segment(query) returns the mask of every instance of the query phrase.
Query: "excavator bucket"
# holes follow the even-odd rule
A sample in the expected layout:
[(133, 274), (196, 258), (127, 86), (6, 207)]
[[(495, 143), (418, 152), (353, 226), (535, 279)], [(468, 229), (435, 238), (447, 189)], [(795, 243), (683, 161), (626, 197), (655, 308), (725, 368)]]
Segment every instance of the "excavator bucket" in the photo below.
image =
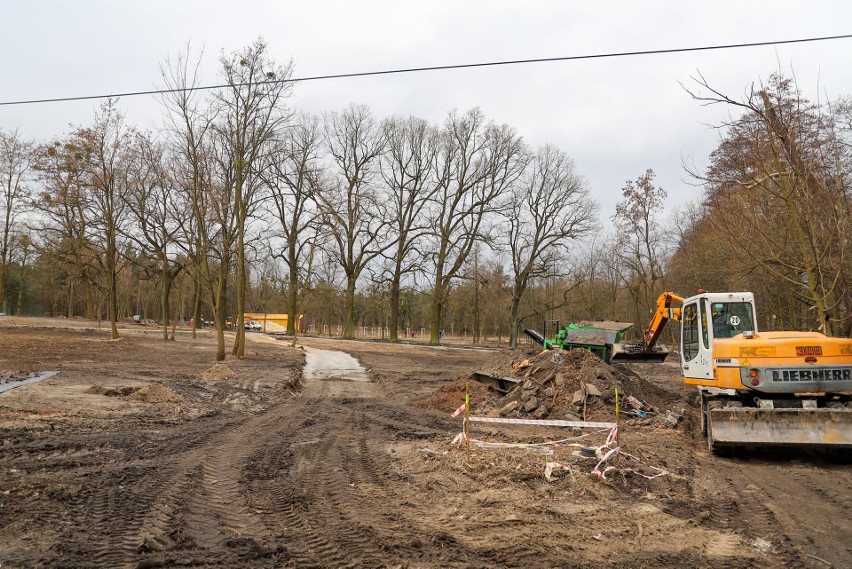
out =
[(665, 351), (656, 351), (652, 352), (615, 352), (612, 357), (611, 363), (640, 363), (644, 362), (657, 363), (665, 361), (670, 352)]
[(771, 445), (790, 446), (807, 445), (839, 448), (852, 446), (852, 409), (772, 409), (750, 408), (709, 409), (708, 442), (711, 450), (726, 446), (759, 445)]
[(640, 347), (634, 344), (615, 344), (611, 361), (613, 363), (646, 362), (657, 363), (665, 361), (670, 352), (659, 347), (649, 351), (642, 350)]

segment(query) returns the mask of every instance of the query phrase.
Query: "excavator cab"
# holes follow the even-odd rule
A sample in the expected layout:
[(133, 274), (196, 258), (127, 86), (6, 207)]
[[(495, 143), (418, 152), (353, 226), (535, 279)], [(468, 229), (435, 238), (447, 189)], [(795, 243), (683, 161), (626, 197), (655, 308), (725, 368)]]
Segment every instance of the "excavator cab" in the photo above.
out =
[(748, 331), (757, 333), (753, 294), (748, 292), (732, 293), (706, 293), (706, 292), (683, 300), (681, 315), (681, 366), (685, 378), (694, 379), (694, 383), (710, 385), (714, 378), (713, 356), (714, 339), (729, 339)]
[(712, 320), (713, 336), (718, 339), (725, 338), (731, 338), (746, 331), (756, 332), (754, 315), (752, 303), (744, 302), (714, 302), (710, 304)]

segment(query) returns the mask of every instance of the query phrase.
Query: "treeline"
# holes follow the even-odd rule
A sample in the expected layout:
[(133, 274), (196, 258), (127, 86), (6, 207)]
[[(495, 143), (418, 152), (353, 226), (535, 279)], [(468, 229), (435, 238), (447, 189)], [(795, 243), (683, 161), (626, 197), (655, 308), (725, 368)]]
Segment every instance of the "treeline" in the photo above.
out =
[[(164, 127), (152, 132), (126, 124), (114, 100), (103, 104), (91, 123), (40, 145), (0, 128), (3, 227), (0, 244), (0, 296), (3, 312), (106, 319), (113, 324), (136, 313), (162, 323), (164, 340), (175, 337), (169, 322), (213, 320), (218, 334), (217, 359), (225, 358), (224, 320), (250, 312), (286, 312), (290, 334), (300, 313), (303, 327), (355, 337), (359, 325), (386, 330), (392, 342), (412, 330), (427, 329), (431, 343), (439, 344), (442, 332), (507, 338), (514, 345), (523, 326), (540, 327), (545, 318), (566, 321), (598, 319), (646, 322), (661, 291), (752, 290), (758, 294), (762, 327), (825, 328), (834, 333), (849, 331), (848, 254), (850, 113), (843, 101), (811, 105), (784, 78), (774, 77), (744, 101), (733, 101), (700, 82), (696, 100), (741, 108), (741, 116), (720, 127), (723, 136), (707, 170), (691, 174), (706, 187), (706, 199), (680, 212), (665, 212), (666, 192), (653, 184), (653, 170), (627, 182), (613, 218), (614, 235), (600, 235), (597, 204), (570, 157), (554, 146), (530, 148), (513, 128), (488, 120), (479, 109), (449, 113), (440, 125), (413, 117), (376, 118), (368, 107), (357, 105), (316, 117), (289, 107), (292, 65), (276, 65), (262, 40), (220, 59), (221, 90), (199, 90), (198, 61), (187, 51), (162, 64)], [(244, 328), (238, 325), (232, 353), (242, 358), (245, 347)]]

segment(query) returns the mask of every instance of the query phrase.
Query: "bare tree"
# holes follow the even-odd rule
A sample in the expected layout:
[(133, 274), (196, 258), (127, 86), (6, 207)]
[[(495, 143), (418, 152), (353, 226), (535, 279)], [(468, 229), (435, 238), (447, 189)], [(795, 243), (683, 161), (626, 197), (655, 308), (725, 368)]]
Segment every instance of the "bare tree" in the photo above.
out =
[(19, 285), (15, 308), (15, 314), (20, 314), (22, 305), (28, 270), (29, 268), (28, 263), (33, 252), (32, 240), (29, 233), (23, 233), (17, 236), (17, 260), (19, 264), (19, 275), (18, 273)]
[(247, 278), (246, 255), (246, 224), (257, 203), (258, 193), (262, 180), (257, 174), (263, 153), (267, 152), (290, 117), (283, 101), (291, 94), (292, 84), (287, 81), (292, 74), (292, 63), (282, 67), (275, 64), (268, 55), (266, 42), (259, 38), (251, 45), (236, 53), (220, 59), (223, 75), (228, 87), (217, 93), (216, 99), (220, 109), (219, 118), (213, 125), (231, 162), (226, 167), (225, 183), (234, 187), (233, 213), (236, 236), (236, 291), (237, 313), (235, 317), (236, 337), (233, 353), (240, 358), (244, 358), (245, 346), (244, 318)]
[(398, 342), (400, 289), (403, 278), (422, 268), (423, 253), (420, 249), (424, 238), (429, 230), (428, 209), (434, 202), (434, 198), (440, 187), (434, 175), (434, 165), (437, 154), (439, 133), (424, 120), (411, 117), (404, 119), (396, 117), (384, 121), (382, 127), (387, 151), (383, 156), (382, 175), (389, 190), (388, 213), (395, 242), (391, 250), (390, 289), (389, 293), (390, 309), (389, 333), (391, 342)]
[(283, 248), (273, 253), (274, 257), (282, 259), (287, 267), (287, 309), (288, 313), (287, 334), (295, 334), (298, 321), (299, 294), (301, 285), (307, 278), (306, 264), (313, 245), (317, 240), (317, 227), (318, 213), (314, 193), (320, 179), (323, 138), (318, 119), (312, 115), (302, 114), (296, 119), (294, 124), (277, 143), (274, 151), (270, 153), (260, 174), (269, 190), (273, 214), (280, 227), (280, 236), (283, 240)]
[(42, 191), (32, 197), (32, 206), (40, 215), (33, 220), (34, 232), (37, 237), (36, 247), (52, 266), (61, 267), (67, 289), (68, 317), (73, 317), (78, 282), (85, 300), (87, 318), (95, 318), (95, 289), (99, 273), (95, 262), (96, 250), (90, 241), (91, 229), (90, 213), (87, 207), (84, 165), (85, 155), (70, 135), (63, 140), (39, 147), (36, 152), (36, 169)]
[(118, 239), (122, 223), (126, 220), (126, 202), (124, 198), (128, 188), (127, 171), (127, 154), (133, 130), (125, 126), (123, 117), (118, 110), (116, 101), (111, 99), (101, 106), (92, 127), (78, 129), (71, 135), (86, 158), (83, 163), (84, 171), (84, 182), (88, 190), (88, 206), (90, 210), (91, 227), (97, 229), (98, 235), (93, 235), (93, 242), (102, 244), (100, 254), (96, 258), (103, 268), (106, 275), (107, 306), (113, 340), (119, 337), (117, 326), (118, 310)]
[(8, 131), (0, 129), (0, 188), (0, 214), (2, 221), (0, 228), (0, 312), (7, 312), (6, 286), (8, 282), (11, 262), (17, 240), (14, 231), (16, 220), (22, 211), (29, 194), (26, 179), (30, 172), (33, 161), (33, 143), (23, 139), (18, 130)]
[(460, 274), (471, 251), (476, 243), (489, 238), (489, 216), (500, 208), (505, 192), (520, 175), (525, 164), (522, 139), (508, 126), (498, 126), (487, 122), (480, 109), (473, 109), (461, 116), (454, 112), (449, 114), (441, 133), (441, 142), (436, 162), (436, 177), (440, 186), (436, 196), (437, 203), (432, 221), (434, 285), (432, 290), (430, 340), (433, 345), (440, 345), (443, 311), (451, 284)]
[(627, 181), (622, 191), (624, 199), (616, 205), (616, 213), (612, 218), (617, 230), (616, 253), (624, 269), (622, 276), (623, 281), (635, 303), (637, 321), (644, 322), (646, 314), (653, 310), (655, 300), (660, 292), (660, 283), (664, 276), (664, 234), (663, 227), (658, 217), (662, 210), (667, 193), (662, 189), (653, 185), (654, 171), (649, 169), (635, 181)]
[(199, 69), (201, 55), (192, 62), (189, 44), (185, 51), (178, 54), (174, 60), (168, 60), (161, 65), (161, 76), (167, 92), (161, 100), (167, 109), (167, 130), (174, 159), (177, 186), (185, 195), (190, 215), (181, 219), (184, 236), (192, 260), (195, 279), (195, 300), (193, 309), (194, 333), (202, 320), (201, 307), (204, 288), (208, 294), (217, 336), (217, 361), (225, 360), (225, 306), (227, 302), (226, 286), (228, 273), (230, 244), (225, 226), (218, 239), (219, 245), (225, 246), (218, 258), (218, 271), (212, 266), (210, 256), (218, 233), (214, 205), (219, 204), (228, 209), (230, 201), (215, 190), (212, 177), (213, 145), (210, 141), (211, 126), (216, 114), (195, 88), (200, 84)]
[(810, 311), (809, 326), (831, 332), (830, 314), (842, 306), (847, 293), (841, 288), (847, 268), (850, 219), (848, 187), (846, 180), (850, 149), (844, 142), (832, 113), (803, 99), (792, 80), (773, 74), (767, 85), (753, 86), (743, 101), (735, 100), (715, 90), (700, 76), (696, 83), (709, 94), (690, 93), (703, 104), (725, 104), (744, 111), (744, 116), (723, 125), (727, 133), (714, 153), (706, 175), (699, 176), (708, 186), (708, 204), (715, 214), (711, 219), (717, 222), (716, 228), (727, 234), (730, 247), (770, 274), (776, 286), (782, 286)]
[(379, 160), (384, 148), (381, 132), (368, 107), (353, 105), (344, 111), (326, 114), (325, 127), (326, 144), (336, 168), (334, 176), (322, 184), (316, 195), (321, 206), (324, 226), (330, 237), (336, 258), (345, 275), (343, 334), (345, 338), (355, 338), (355, 292), (357, 281), (366, 267), (392, 244), (384, 235), (388, 222), (386, 216), (386, 204), (375, 181)]
[(545, 146), (539, 150), (528, 166), (514, 193), (506, 211), (507, 237), (512, 266), (512, 297), (510, 311), (510, 347), (517, 347), (520, 320), (519, 311), (520, 303), (532, 279), (553, 277), (566, 274), (564, 263), (566, 255), (573, 241), (590, 233), (596, 226), (597, 204), (590, 197), (584, 180), (576, 172), (573, 161), (563, 152), (552, 146)]
[(182, 195), (173, 188), (173, 181), (167, 172), (163, 146), (154, 141), (149, 134), (138, 133), (134, 138), (128, 166), (129, 174), (129, 189), (126, 197), (133, 228), (125, 232), (126, 237), (135, 243), (145, 256), (157, 260), (156, 272), (160, 278), (160, 302), (164, 340), (169, 340), (168, 319), (171, 312), (169, 299), (174, 280), (184, 267), (184, 263), (179, 259), (181, 228), (179, 221), (185, 205), (180, 199)]

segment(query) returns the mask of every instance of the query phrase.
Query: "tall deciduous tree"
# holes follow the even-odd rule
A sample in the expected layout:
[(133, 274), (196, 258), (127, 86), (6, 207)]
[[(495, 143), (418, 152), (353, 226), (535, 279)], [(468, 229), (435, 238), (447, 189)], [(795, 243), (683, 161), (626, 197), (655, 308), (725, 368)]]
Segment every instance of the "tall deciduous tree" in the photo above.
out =
[(660, 292), (661, 283), (664, 277), (664, 251), (665, 233), (659, 217), (663, 209), (667, 193), (661, 188), (653, 185), (654, 171), (649, 168), (645, 173), (634, 181), (628, 181), (622, 190), (623, 200), (616, 205), (616, 212), (613, 219), (617, 232), (616, 253), (623, 267), (622, 278), (635, 304), (637, 321), (644, 322), (647, 316), (654, 308), (654, 302)]
[(152, 139), (149, 134), (138, 133), (134, 138), (128, 164), (128, 183), (127, 202), (133, 227), (126, 232), (127, 236), (145, 256), (156, 260), (156, 271), (160, 279), (160, 305), (164, 340), (169, 340), (168, 321), (171, 313), (169, 300), (172, 286), (176, 277), (185, 268), (179, 254), (187, 252), (179, 240), (181, 233), (180, 219), (182, 212), (186, 211), (185, 204), (181, 199), (183, 193), (175, 191), (172, 177), (167, 173), (163, 146)]
[(33, 144), (23, 138), (17, 130), (7, 132), (0, 128), (0, 219), (0, 278), (0, 312), (8, 312), (8, 305), (6, 295), (6, 286), (8, 282), (11, 262), (18, 239), (14, 231), (17, 218), (24, 208), (29, 192), (26, 181), (33, 163)]
[(274, 257), (282, 259), (287, 267), (287, 334), (295, 335), (298, 322), (299, 295), (303, 284), (308, 277), (306, 269), (312, 248), (317, 239), (317, 228), (318, 212), (314, 192), (320, 182), (323, 138), (318, 118), (302, 113), (276, 144), (275, 150), (269, 154), (261, 173), (271, 199), (272, 212), (277, 222), (283, 247), (273, 253)]
[(506, 212), (507, 238), (512, 267), (512, 297), (510, 309), (510, 346), (516, 348), (520, 324), (519, 309), (523, 297), (532, 279), (552, 277), (567, 274), (566, 255), (574, 242), (592, 231), (596, 226), (597, 204), (590, 197), (585, 181), (576, 171), (573, 161), (563, 152), (552, 146), (545, 146), (539, 150), (527, 167), (521, 180), (513, 194)]
[(33, 208), (40, 214), (34, 221), (37, 246), (47, 266), (61, 270), (67, 295), (67, 317), (75, 316), (74, 308), (79, 286), (85, 299), (85, 317), (95, 318), (95, 290), (98, 273), (95, 261), (95, 249), (90, 240), (91, 224), (84, 183), (85, 174), (84, 165), (85, 156), (80, 147), (69, 136), (52, 144), (40, 146), (36, 152), (36, 169), (42, 190), (32, 200)]
[(126, 220), (127, 211), (125, 198), (128, 186), (127, 171), (128, 152), (133, 131), (125, 125), (123, 117), (117, 107), (117, 101), (110, 99), (101, 106), (92, 127), (77, 129), (71, 136), (84, 155), (84, 183), (88, 190), (88, 206), (91, 211), (92, 226), (98, 230), (97, 241), (101, 243), (101, 254), (97, 257), (106, 275), (107, 306), (113, 340), (119, 337), (117, 326), (118, 312), (118, 267), (119, 255), (118, 242), (121, 226)]
[(231, 160), (227, 170), (226, 183), (233, 184), (234, 193), (233, 212), (236, 235), (236, 291), (237, 313), (235, 320), (237, 334), (233, 354), (243, 359), (245, 348), (245, 331), (243, 323), (247, 281), (246, 250), (246, 223), (256, 206), (261, 180), (257, 173), (264, 152), (268, 152), (292, 114), (285, 108), (285, 99), (292, 93), (292, 84), (288, 81), (292, 74), (292, 63), (285, 66), (276, 65), (267, 52), (267, 44), (259, 38), (253, 44), (230, 56), (221, 57), (222, 74), (228, 86), (216, 95), (220, 112), (214, 127), (221, 138), (220, 143)]
[(435, 198), (437, 202), (431, 223), (432, 251), (431, 259), (434, 271), (431, 308), (430, 344), (439, 345), (444, 308), (452, 282), (459, 276), (471, 251), (477, 242), (490, 239), (489, 216), (500, 209), (505, 193), (522, 172), (524, 165), (523, 142), (514, 130), (505, 125), (499, 126), (487, 121), (480, 109), (473, 109), (462, 115), (453, 112), (447, 118), (441, 133), (441, 139), (435, 167), (439, 188)]
[(428, 231), (429, 206), (434, 205), (434, 198), (440, 187), (434, 175), (434, 165), (438, 149), (439, 133), (424, 120), (411, 117), (406, 119), (394, 117), (385, 121), (382, 126), (386, 149), (382, 164), (382, 175), (389, 190), (388, 214), (395, 243), (390, 250), (389, 333), (391, 343), (398, 341), (401, 284), (405, 276), (423, 268), (421, 247)]
[(211, 176), (212, 153), (210, 140), (211, 124), (215, 115), (196, 87), (200, 86), (199, 69), (201, 55), (193, 61), (191, 57), (191, 46), (187, 45), (186, 50), (177, 54), (174, 59), (166, 60), (161, 66), (161, 76), (166, 92), (163, 96), (162, 101), (168, 112), (166, 119), (166, 130), (173, 160), (176, 185), (184, 194), (189, 215), (181, 219), (185, 242), (193, 263), (192, 269), (195, 277), (193, 317), (193, 337), (202, 320), (202, 300), (205, 288), (210, 296), (210, 303), (217, 335), (217, 361), (225, 359), (224, 321), (225, 289), (221, 279), (214, 284), (215, 274), (209, 259), (214, 232), (211, 202), (212, 183)]
[(379, 165), (384, 146), (380, 129), (368, 107), (353, 105), (343, 111), (327, 114), (325, 122), (325, 140), (335, 167), (334, 175), (322, 185), (317, 195), (322, 211), (324, 226), (330, 237), (337, 261), (344, 273), (346, 281), (344, 297), (343, 337), (355, 338), (355, 291), (358, 280), (367, 266), (391, 245), (385, 234), (388, 223), (386, 215), (387, 207), (377, 182)]
[[(773, 75), (767, 84), (752, 88), (743, 101), (735, 100), (711, 88), (703, 78), (697, 80), (707, 95), (692, 94), (704, 104), (725, 104), (743, 110), (743, 116), (725, 125), (725, 136), (713, 155), (707, 173), (700, 177), (707, 183), (709, 204), (716, 229), (726, 234), (732, 250), (770, 275), (776, 286), (782, 286), (813, 315), (804, 325), (831, 333), (830, 315), (847, 317), (846, 294), (842, 287), (847, 266), (850, 219), (848, 178), (849, 152), (830, 109), (813, 104), (800, 95), (791, 79)], [(836, 313), (838, 307), (844, 307), (843, 314)]]

